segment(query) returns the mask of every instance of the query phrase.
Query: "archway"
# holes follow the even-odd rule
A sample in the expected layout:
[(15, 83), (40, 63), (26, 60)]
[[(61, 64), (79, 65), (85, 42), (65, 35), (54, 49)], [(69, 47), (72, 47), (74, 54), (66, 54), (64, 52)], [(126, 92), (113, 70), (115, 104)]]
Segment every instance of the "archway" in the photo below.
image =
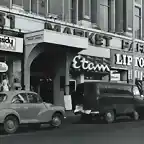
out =
[(40, 94), (44, 101), (47, 102), (53, 103), (53, 80), (55, 76), (56, 72), (55, 70), (57, 66), (57, 61), (52, 54), (49, 54), (49, 53), (45, 51), (45, 52), (39, 54), (33, 61), (30, 68), (30, 81), (31, 89), (32, 89), (36, 92)]

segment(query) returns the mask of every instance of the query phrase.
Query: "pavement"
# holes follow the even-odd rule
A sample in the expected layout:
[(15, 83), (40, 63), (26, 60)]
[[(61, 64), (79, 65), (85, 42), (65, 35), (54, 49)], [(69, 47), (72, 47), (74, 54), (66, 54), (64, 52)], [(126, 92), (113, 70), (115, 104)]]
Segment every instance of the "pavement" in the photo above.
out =
[(79, 116), (72, 115), (74, 114), (70, 112), (67, 112), (67, 118), (62, 127), (61, 127), (57, 129), (52, 129), (48, 127), (44, 127), (37, 131), (28, 129), (26, 128), (22, 128), (15, 134), (10, 135), (6, 135), (2, 133), (0, 135), (0, 144), (12, 144), (10, 143), (17, 144), (59, 144), (57, 143), (64, 144), (89, 144), (87, 143), (94, 144), (144, 144), (144, 121), (135, 121), (135, 122), (128, 119), (121, 119), (116, 122), (112, 124), (108, 124), (100, 123), (96, 121), (94, 121), (90, 123), (84, 123), (79, 121)]

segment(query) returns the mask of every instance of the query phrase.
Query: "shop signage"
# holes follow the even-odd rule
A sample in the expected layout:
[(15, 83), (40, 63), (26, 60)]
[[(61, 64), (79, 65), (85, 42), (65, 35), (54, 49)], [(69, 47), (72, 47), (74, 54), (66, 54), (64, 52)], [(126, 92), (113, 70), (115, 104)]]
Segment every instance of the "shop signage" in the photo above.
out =
[[(132, 66), (133, 62), (133, 56), (132, 55), (120, 54), (115, 54), (115, 64), (119, 65)], [(135, 66), (140, 68), (144, 68), (144, 57), (140, 57), (136, 56), (135, 59), (135, 63), (134, 61)]]
[(11, 37), (3, 35), (0, 35), (0, 49), (14, 50), (16, 49), (16, 38)]
[(73, 35), (79, 36), (82, 37), (88, 38), (90, 44), (93, 45), (98, 46), (102, 46), (102, 45), (107, 47), (110, 46), (110, 42), (112, 39), (112, 37), (107, 35), (97, 33), (84, 30), (76, 28), (68, 27), (69, 26), (64, 26), (62, 27), (61, 25), (57, 24), (45, 23), (45, 24), (44, 28), (49, 30), (53, 30), (54, 31), (68, 34)]
[(5, 26), (7, 21), (9, 21), (10, 25), (10, 28), (13, 29), (15, 28), (15, 16), (11, 14), (7, 14), (2, 12), (0, 12), (0, 27), (4, 27)]
[[(132, 43), (133, 45), (132, 41), (122, 40), (122, 49), (128, 51), (132, 51)], [(134, 46), (135, 50), (135, 52), (137, 52), (144, 53), (144, 44), (138, 43), (140, 42), (135, 42)]]
[(100, 72), (109, 72), (110, 70), (110, 69), (108, 65), (95, 62), (95, 63), (88, 60), (86, 60), (86, 58), (80, 55), (76, 56), (75, 56), (73, 60), (72, 67), (75, 69), (81, 69), (85, 71), (89, 71)]
[(0, 72), (7, 72), (8, 68), (7, 64), (3, 62), (0, 62)]

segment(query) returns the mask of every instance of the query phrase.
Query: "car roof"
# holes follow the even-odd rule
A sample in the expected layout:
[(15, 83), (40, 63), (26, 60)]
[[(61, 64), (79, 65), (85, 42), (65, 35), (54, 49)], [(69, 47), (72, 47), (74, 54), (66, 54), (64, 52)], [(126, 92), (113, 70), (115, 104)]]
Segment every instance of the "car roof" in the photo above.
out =
[(133, 84), (129, 84), (124, 82), (108, 82), (97, 80), (85, 80), (84, 83), (93, 83), (106, 84), (118, 85), (122, 85), (133, 86)]

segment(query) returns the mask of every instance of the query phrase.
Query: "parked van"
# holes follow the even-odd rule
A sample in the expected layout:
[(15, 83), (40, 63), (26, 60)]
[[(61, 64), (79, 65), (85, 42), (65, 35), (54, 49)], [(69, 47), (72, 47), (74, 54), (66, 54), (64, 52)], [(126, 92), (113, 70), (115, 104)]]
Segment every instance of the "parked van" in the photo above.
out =
[(121, 116), (129, 116), (135, 120), (138, 120), (139, 118), (144, 116), (144, 99), (142, 95), (141, 97), (139, 90), (137, 86), (125, 83), (101, 82), (103, 81), (87, 81), (83, 83), (78, 85), (77, 84), (77, 89), (73, 95), (79, 99), (77, 104), (77, 109), (75, 109), (76, 114), (77, 113), (81, 113), (84, 120), (90, 119), (94, 116), (99, 116), (103, 118), (107, 123), (111, 123), (115, 121), (116, 117)]

